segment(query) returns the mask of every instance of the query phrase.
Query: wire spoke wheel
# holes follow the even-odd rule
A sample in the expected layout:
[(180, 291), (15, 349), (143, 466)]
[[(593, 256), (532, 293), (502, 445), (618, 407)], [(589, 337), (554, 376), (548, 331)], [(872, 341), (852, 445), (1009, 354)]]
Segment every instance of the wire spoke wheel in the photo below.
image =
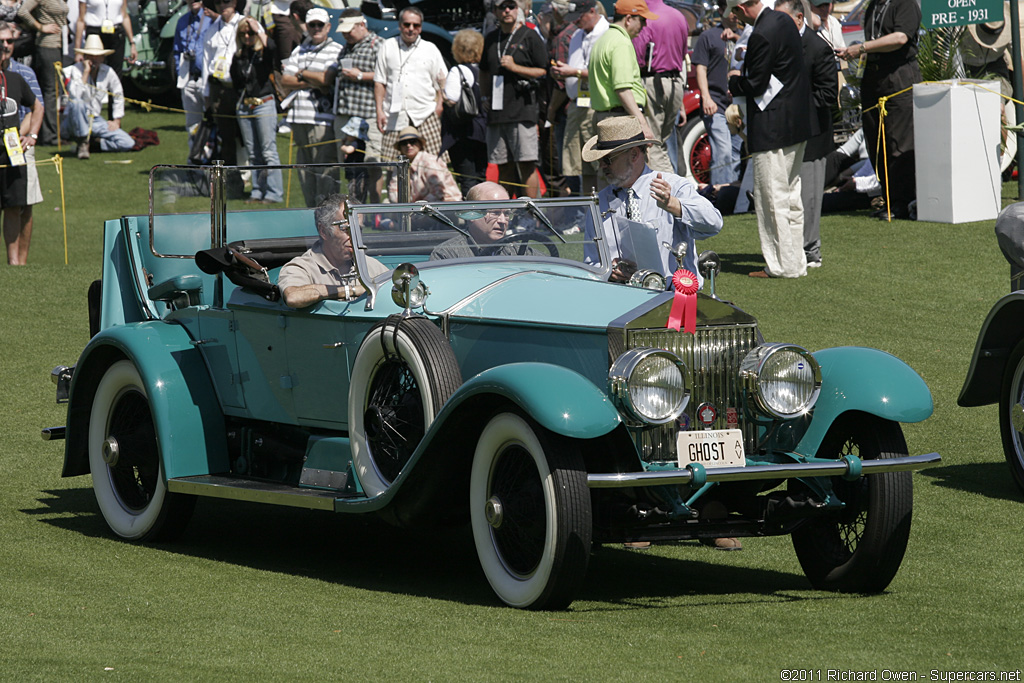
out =
[(1014, 480), (1019, 488), (1024, 492), (1024, 340), (1016, 346), (1011, 354), (1005, 370), (1000, 395), (1000, 430), (1005, 457)]
[(498, 597), (510, 606), (532, 609), (562, 609), (571, 602), (587, 569), (592, 536), (591, 502), (582, 457), (575, 442), (546, 430), (527, 417), (513, 411), (494, 415), (486, 424), (477, 442), (470, 478), (470, 518), (478, 557), (487, 580)]
[(424, 434), (424, 414), (422, 396), (414, 375), (406, 363), (395, 357), (384, 361), (373, 380), (365, 416), (367, 442), (378, 469), (382, 475), (390, 481), (394, 480), (412, 454)]
[[(884, 590), (894, 577), (902, 561), (909, 537), (912, 513), (912, 480), (909, 472), (891, 472), (861, 477), (852, 482), (836, 476), (829, 480), (833, 496), (843, 504), (839, 509), (822, 511), (819, 517), (808, 520), (792, 533), (794, 548), (803, 569), (815, 588), (845, 592), (878, 592)], [(833, 460), (852, 454), (864, 460), (883, 459), (906, 456), (907, 449), (899, 424), (864, 413), (852, 412), (840, 416), (832, 426), (819, 448), (818, 457)], [(807, 489), (803, 483), (795, 481), (790, 484), (790, 489)]]

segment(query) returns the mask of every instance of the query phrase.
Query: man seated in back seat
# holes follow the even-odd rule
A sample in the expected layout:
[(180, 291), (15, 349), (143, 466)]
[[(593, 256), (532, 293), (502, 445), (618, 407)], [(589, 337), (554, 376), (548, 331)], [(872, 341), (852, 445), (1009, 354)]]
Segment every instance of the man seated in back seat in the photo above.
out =
[[(281, 268), (277, 284), (287, 305), (292, 308), (304, 308), (326, 299), (352, 300), (362, 296), (366, 291), (359, 280), (353, 257), (352, 241), (346, 227), (335, 223), (344, 220), (344, 198), (337, 194), (332, 194), (323, 199), (315, 209), (315, 222), (320, 239), (305, 253), (291, 260)], [(368, 273), (362, 273), (363, 279), (370, 280), (389, 269), (377, 260), (367, 256)]]

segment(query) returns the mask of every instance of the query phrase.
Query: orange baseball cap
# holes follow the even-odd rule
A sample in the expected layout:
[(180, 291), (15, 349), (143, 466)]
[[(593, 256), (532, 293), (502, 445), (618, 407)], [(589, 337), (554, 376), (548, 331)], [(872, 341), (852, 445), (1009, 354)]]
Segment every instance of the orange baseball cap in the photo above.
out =
[(655, 20), (659, 18), (659, 15), (652, 13), (644, 0), (618, 0), (614, 7), (615, 14), (622, 15), (636, 15), (641, 16), (649, 20)]

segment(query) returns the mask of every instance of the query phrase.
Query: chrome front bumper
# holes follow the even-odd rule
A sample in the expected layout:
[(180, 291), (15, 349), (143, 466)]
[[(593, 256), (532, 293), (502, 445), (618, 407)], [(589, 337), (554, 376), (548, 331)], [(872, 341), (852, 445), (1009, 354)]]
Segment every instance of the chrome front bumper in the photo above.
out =
[(753, 480), (802, 478), (838, 476), (853, 480), (861, 476), (891, 472), (920, 470), (941, 463), (941, 456), (937, 453), (889, 459), (864, 460), (852, 455), (833, 462), (817, 462), (718, 468), (706, 468), (700, 465), (691, 465), (679, 470), (601, 474), (588, 474), (588, 488), (620, 488), (675, 485), (687, 485), (700, 486), (708, 482), (729, 482)]

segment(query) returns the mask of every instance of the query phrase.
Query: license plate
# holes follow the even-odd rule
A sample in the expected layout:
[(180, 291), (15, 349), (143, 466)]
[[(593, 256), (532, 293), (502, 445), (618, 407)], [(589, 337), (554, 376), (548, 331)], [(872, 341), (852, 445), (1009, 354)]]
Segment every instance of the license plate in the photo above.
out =
[(677, 435), (677, 451), (679, 467), (685, 467), (693, 463), (699, 463), (706, 468), (745, 467), (745, 457), (742, 431), (738, 429), (728, 429), (726, 430), (712, 430), (680, 431)]

